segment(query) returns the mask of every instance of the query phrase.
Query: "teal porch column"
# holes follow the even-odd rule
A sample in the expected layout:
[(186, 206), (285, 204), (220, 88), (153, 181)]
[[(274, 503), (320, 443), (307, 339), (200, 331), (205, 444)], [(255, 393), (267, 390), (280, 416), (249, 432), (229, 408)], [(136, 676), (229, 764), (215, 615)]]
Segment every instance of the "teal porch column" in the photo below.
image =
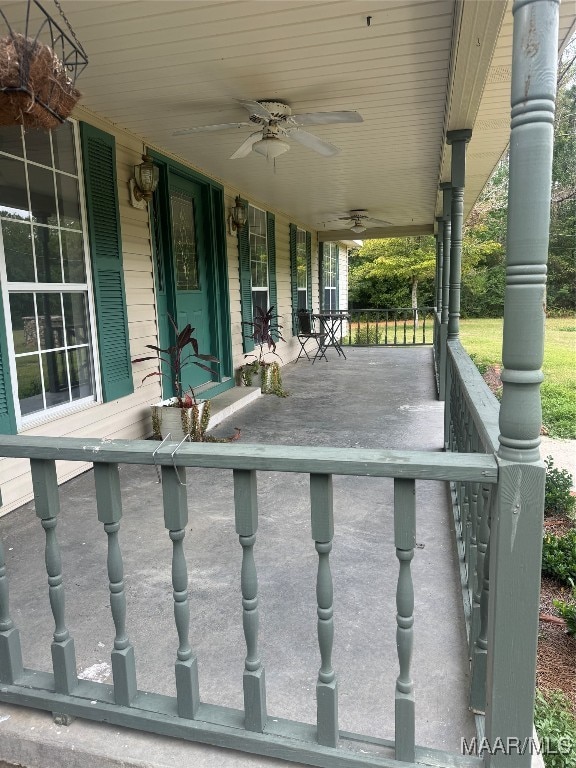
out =
[(452, 187), (451, 200), (451, 236), (449, 290), (448, 325), (448, 339), (458, 338), (459, 332), (461, 271), (462, 252), (463, 214), (465, 175), (466, 146), (473, 132), (467, 128), (462, 130), (454, 130), (447, 133), (447, 143), (452, 146), (451, 171), (451, 183)]
[(446, 364), (447, 360), (446, 347), (448, 332), (449, 283), (450, 269), (451, 224), (451, 195), (452, 191), (451, 182), (444, 182), (439, 186), (443, 192), (443, 211), (442, 215), (443, 223), (443, 256), (441, 301), (440, 356), (441, 360), (439, 388), (440, 392), (439, 396), (440, 400), (446, 400)]
[[(541, 418), (540, 389), (542, 378), (546, 268), (548, 242), (555, 96), (556, 88), (559, 0), (514, 0), (509, 200), (503, 345), (503, 394), (500, 412), (499, 478), (496, 507), (491, 527), (486, 712), (486, 736), (493, 745), (499, 739), (513, 738), (523, 744), (532, 734), (539, 599), (545, 470), (539, 456)], [(527, 768), (532, 760), (529, 748), (523, 754), (498, 752), (485, 758), (488, 768)]]
[(437, 227), (436, 243), (437, 249), (437, 278), (435, 288), (435, 304), (437, 312), (441, 310), (442, 302), (442, 285), (443, 265), (444, 251), (443, 253), (444, 237), (444, 221), (443, 217), (436, 217)]

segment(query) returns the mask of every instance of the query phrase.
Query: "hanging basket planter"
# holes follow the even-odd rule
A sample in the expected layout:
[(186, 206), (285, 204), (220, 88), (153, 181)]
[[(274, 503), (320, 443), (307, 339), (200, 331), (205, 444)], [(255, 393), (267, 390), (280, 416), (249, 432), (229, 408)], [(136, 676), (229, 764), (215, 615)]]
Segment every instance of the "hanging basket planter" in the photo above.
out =
[(8, 34), (0, 39), (0, 126), (18, 125), (47, 131), (58, 127), (70, 114), (81, 95), (76, 86), (76, 79), (88, 62), (87, 57), (62, 11), (57, 0), (54, 0), (68, 27), (70, 34), (66, 33), (50, 16), (37, 0), (28, 0), (24, 28), (24, 33), (15, 32), (2, 10), (0, 14), (5, 23)]

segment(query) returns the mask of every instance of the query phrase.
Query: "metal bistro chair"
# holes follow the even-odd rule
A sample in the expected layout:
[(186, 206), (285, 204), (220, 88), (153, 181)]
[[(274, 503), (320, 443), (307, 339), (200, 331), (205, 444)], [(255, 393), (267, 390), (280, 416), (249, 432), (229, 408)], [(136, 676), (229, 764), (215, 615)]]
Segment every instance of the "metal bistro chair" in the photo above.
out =
[[(314, 319), (310, 311), (301, 309), (297, 314), (297, 329), (298, 327), (297, 337), (301, 348), (296, 361), (304, 354), (309, 361), (315, 362), (317, 358), (323, 358), (327, 361), (325, 353), (326, 345), (326, 335), (323, 330), (319, 331), (315, 331)], [(305, 347), (306, 343), (311, 339), (316, 342), (317, 348), (312, 359)]]

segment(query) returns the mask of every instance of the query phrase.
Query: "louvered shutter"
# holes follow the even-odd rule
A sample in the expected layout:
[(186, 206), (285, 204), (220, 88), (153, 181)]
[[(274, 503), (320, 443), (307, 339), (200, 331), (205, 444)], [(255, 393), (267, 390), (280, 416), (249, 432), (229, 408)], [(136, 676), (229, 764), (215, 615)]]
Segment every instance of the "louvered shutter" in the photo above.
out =
[[(275, 218), (274, 214), (267, 212), (266, 216), (267, 226), (268, 269), (269, 304), (274, 307), (274, 314), (278, 315), (277, 322), (281, 325), (281, 319), (278, 304), (276, 273), (276, 256), (275, 233)], [(277, 342), (279, 334), (277, 332), (270, 334)]]
[(12, 390), (9, 366), (8, 353), (4, 315), (1, 292), (0, 295), (0, 434), (16, 434), (16, 424)]
[[(241, 310), (243, 347), (244, 353), (251, 352), (254, 348), (254, 342), (251, 336), (251, 326), (244, 324), (253, 322), (252, 295), (250, 260), (249, 233), (249, 226), (248, 221), (238, 232), (239, 271), (241, 300)], [(247, 211), (248, 209), (248, 204), (246, 200), (241, 200), (242, 204)]]
[(312, 300), (312, 269), (311, 246), (311, 232), (306, 232), (306, 253), (307, 275), (307, 302), (308, 310), (312, 311), (313, 307)]
[(298, 299), (297, 270), (297, 227), (293, 224), (289, 224), (289, 242), (290, 264), (291, 285), (292, 305), (292, 334), (296, 335), (298, 330), (297, 325)]
[(90, 249), (93, 277), (103, 399), (109, 401), (125, 396), (133, 392), (133, 387), (123, 269), (114, 137), (85, 123), (81, 123), (81, 135)]

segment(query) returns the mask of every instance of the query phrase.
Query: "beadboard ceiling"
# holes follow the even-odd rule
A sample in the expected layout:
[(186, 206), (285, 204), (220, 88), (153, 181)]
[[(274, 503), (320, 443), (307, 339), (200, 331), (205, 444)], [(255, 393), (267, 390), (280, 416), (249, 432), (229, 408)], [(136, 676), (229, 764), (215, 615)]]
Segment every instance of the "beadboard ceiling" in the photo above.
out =
[[(473, 138), (469, 146), (465, 210), (469, 210), (508, 142), (512, 24), (511, 3), (506, 0), (349, 0), (300, 2), (296, 0), (123, 0), (62, 0), (63, 8), (91, 60), (79, 83), (84, 107), (143, 138), (143, 142), (174, 155), (266, 208), (286, 212), (294, 222), (318, 231), (322, 240), (353, 235), (322, 224), (334, 213), (366, 208), (371, 216), (391, 222), (393, 227), (369, 231), (373, 235), (431, 232), (439, 209), (438, 183), (449, 178), (450, 151), (443, 142), (447, 130), (473, 128)], [(313, 126), (306, 129), (341, 149), (336, 157), (323, 157), (292, 141), (290, 151), (271, 163), (253, 152), (241, 160), (227, 159), (252, 131), (240, 128), (174, 137), (174, 130), (209, 124), (246, 121), (247, 113), (236, 99), (285, 101), (294, 112), (357, 110), (364, 117), (364, 123)], [(559, 45), (574, 31), (576, 4), (570, 0), (562, 5)], [(14, 19), (26, 6), (25, 2), (1, 3), (9, 18)], [(57, 10), (44, 2), (57, 18)]]

